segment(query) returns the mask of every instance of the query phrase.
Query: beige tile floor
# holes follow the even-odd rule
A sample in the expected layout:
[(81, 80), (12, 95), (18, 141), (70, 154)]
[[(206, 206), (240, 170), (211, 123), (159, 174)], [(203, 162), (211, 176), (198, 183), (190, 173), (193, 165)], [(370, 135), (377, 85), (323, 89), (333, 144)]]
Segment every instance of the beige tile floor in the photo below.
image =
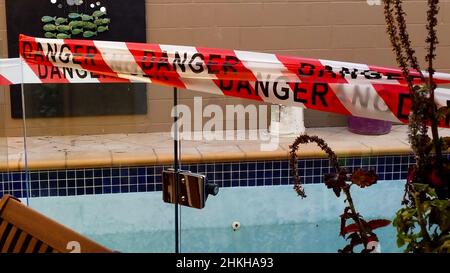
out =
[[(173, 143), (170, 133), (151, 133), (147, 134), (120, 134), (57, 136), (31, 137), (27, 139), (28, 151), (28, 165), (30, 169), (50, 169), (140, 165), (167, 164), (173, 162)], [(288, 157), (289, 147), (296, 136), (280, 136), (278, 147), (273, 151), (261, 151), (261, 141), (247, 140), (206, 141), (182, 140), (182, 153), (181, 160), (186, 163), (191, 162), (256, 160), (271, 159), (284, 159)], [(402, 154), (410, 152), (407, 136), (407, 126), (396, 125), (389, 134), (380, 136), (370, 136), (353, 134), (344, 127), (316, 128), (308, 128), (306, 133), (324, 138), (339, 156), (358, 155)], [(3, 157), (0, 163), (0, 168), (12, 170), (24, 169), (25, 159), (22, 137), (12, 137), (7, 139), (7, 160)], [(323, 157), (324, 155), (314, 144), (302, 145), (298, 153), (300, 157)], [(440, 129), (441, 135), (450, 137), (450, 129)]]

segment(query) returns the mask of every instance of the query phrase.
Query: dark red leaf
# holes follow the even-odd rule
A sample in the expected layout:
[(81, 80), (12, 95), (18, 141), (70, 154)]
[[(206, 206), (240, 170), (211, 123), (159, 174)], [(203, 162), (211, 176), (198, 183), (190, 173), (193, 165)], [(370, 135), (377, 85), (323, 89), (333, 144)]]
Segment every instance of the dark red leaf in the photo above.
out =
[(324, 176), (325, 184), (329, 189), (333, 189), (333, 190), (337, 197), (340, 197), (340, 194), (343, 187), (347, 186), (345, 181), (346, 175), (346, 170), (342, 171), (337, 175), (335, 174), (327, 174)]
[(345, 229), (346, 219), (341, 216), (341, 220), (340, 231), (340, 236), (343, 236), (344, 238), (345, 233), (343, 233), (344, 227)]
[(438, 170), (435, 168), (433, 169), (432, 169), (429, 175), (429, 179), (432, 185), (436, 186), (437, 187), (441, 187), (445, 186), (445, 180), (438, 174)]
[(353, 234), (349, 235), (350, 240), (350, 244), (352, 247), (353, 248), (358, 245), (363, 244), (363, 243), (359, 235), (360, 234), (355, 233), (351, 233)]
[(343, 236), (348, 233), (358, 232), (357, 231), (359, 230), (358, 226), (354, 223), (352, 224), (351, 224), (347, 226), (342, 229), (341, 230), (341, 235)]
[[(372, 230), (389, 225), (391, 222), (391, 221), (383, 219), (375, 219), (377, 220), (372, 220), (364, 224)], [(343, 236), (346, 234), (356, 232), (359, 230), (358, 225), (357, 225), (354, 223), (353, 223), (341, 229), (341, 235)]]
[(340, 197), (341, 189), (336, 187), (334, 188), (333, 189), (333, 190), (336, 196), (339, 197)]
[(351, 233), (347, 239), (347, 240), (350, 239), (350, 243), (341, 250), (338, 252), (347, 253), (353, 253), (353, 251), (354, 247), (362, 243), (361, 239), (357, 233)]
[(391, 222), (390, 220), (382, 219), (375, 219), (377, 220), (372, 220), (367, 223), (367, 225), (373, 230), (382, 227), (388, 226)]
[(357, 169), (353, 174), (351, 179), (353, 183), (357, 185), (362, 188), (369, 186), (370, 186), (376, 183), (378, 179), (378, 177), (373, 170), (366, 171), (361, 169)]
[(409, 169), (408, 170), (407, 179), (407, 183), (409, 184), (413, 183), (413, 181), (416, 169), (414, 165), (412, 167), (411, 165)]
[(339, 250), (339, 252), (344, 253), (353, 253), (353, 247), (350, 245), (345, 246), (342, 250)]

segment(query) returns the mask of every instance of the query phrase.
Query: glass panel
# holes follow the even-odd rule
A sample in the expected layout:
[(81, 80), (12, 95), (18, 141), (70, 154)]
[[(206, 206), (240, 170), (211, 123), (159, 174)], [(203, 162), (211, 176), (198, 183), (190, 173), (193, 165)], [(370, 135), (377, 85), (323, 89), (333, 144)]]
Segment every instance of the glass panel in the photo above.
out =
[[(11, 159), (15, 156), (9, 153), (15, 153), (23, 147), (13, 145), (18, 139), (16, 138), (11, 138), (11, 123), (8, 122), (9, 112), (9, 87), (5, 85), (8, 81), (7, 79), (3, 77), (3, 66), (0, 69), (1, 73), (0, 74), (0, 198), (5, 194), (15, 195), (21, 198), (21, 188), (23, 186), (17, 178), (17, 175), (11, 172), (17, 171), (18, 166), (10, 163), (9, 159)], [(5, 35), (6, 19), (0, 11), (1, 16), (0, 17), (0, 59), (6, 59), (8, 56), (8, 49), (6, 45), (4, 37)], [(17, 135), (18, 138), (22, 138), (22, 132), (18, 130)], [(16, 183), (13, 183), (13, 178), (16, 179)], [(2, 7), (0, 3), (0, 10)]]
[(0, 197), (5, 194), (11, 194), (11, 195), (15, 193), (15, 186), (16, 186), (16, 190), (21, 191), (19, 189), (21, 185), (15, 185), (10, 181), (10, 172), (10, 168), (8, 164), (8, 153), (9, 155), (8, 146), (8, 141), (13, 141), (8, 136), (6, 128), (7, 106), (5, 102), (7, 101), (6, 98), (9, 92), (9, 87), (0, 86)]
[[(260, 252), (266, 253), (291, 252), (322, 252), (335, 253), (346, 245), (346, 241), (339, 235), (340, 226), (339, 217), (344, 209), (344, 197), (336, 198), (335, 194), (322, 183), (322, 173), (329, 172), (328, 160), (320, 159), (300, 160), (298, 165), (305, 181), (306, 198), (302, 200), (293, 189), (289, 175), (289, 166), (287, 160), (240, 162), (219, 162), (208, 164), (198, 164), (184, 165), (183, 168), (206, 174), (210, 182), (215, 182), (221, 186), (218, 196), (209, 196), (203, 209), (190, 208), (183, 206), (181, 210), (181, 252), (223, 252), (227, 253)], [(398, 183), (380, 171), (380, 179), (389, 181), (379, 181), (376, 186), (364, 189), (353, 187), (352, 191), (355, 204), (366, 220), (380, 218), (391, 219), (399, 208), (405, 183)], [(396, 232), (393, 225), (375, 230), (380, 240), (382, 252), (402, 252), (396, 245)], [(361, 165), (361, 158), (350, 158), (346, 166)], [(376, 162), (377, 156), (366, 160), (362, 168), (368, 168), (372, 159)], [(370, 167), (385, 167), (381, 160)], [(407, 166), (408, 155), (398, 161)]]
[[(30, 206), (67, 226), (112, 249), (124, 252), (174, 252), (173, 205), (163, 203), (161, 196), (161, 172), (164, 167), (138, 163), (133, 159), (149, 157), (149, 161), (154, 161), (153, 147), (145, 145), (148, 133), (139, 133), (140, 129), (147, 120), (146, 116), (101, 117), (97, 116), (82, 118), (26, 118), (28, 135), (26, 139), (30, 185)], [(147, 100), (136, 100), (136, 107), (147, 103)], [(28, 103), (27, 97), (33, 90), (25, 90), (25, 99)], [(121, 121), (130, 123), (124, 127), (120, 126)]]
[[(293, 190), (287, 160), (269, 156), (254, 162), (262, 156), (246, 140), (233, 144), (218, 142), (215, 147), (206, 147), (209, 142), (202, 138), (182, 147), (183, 156), (196, 164), (182, 164), (181, 169), (206, 176), (208, 182), (219, 184), (219, 195), (196, 200), (195, 204), (203, 209), (182, 207), (178, 210), (162, 200), (162, 171), (172, 167), (172, 147), (170, 139), (172, 95), (170, 88), (127, 83), (105, 84), (67, 83), (79, 79), (85, 79), (89, 73), (51, 67), (36, 67), (35, 77), (58, 79), (65, 83), (55, 84), (30, 84), (0, 89), (0, 162), (2, 176), (0, 193), (9, 193), (19, 197), (36, 210), (112, 249), (124, 252), (173, 252), (176, 248), (174, 226), (180, 220), (180, 252), (335, 252), (346, 243), (339, 235), (339, 219), (344, 207), (343, 196), (338, 200), (322, 183), (323, 175), (331, 171), (328, 161), (321, 159), (303, 159), (298, 162), (308, 197), (302, 201)], [(92, 47), (91, 40), (162, 43), (248, 50), (314, 58), (357, 62), (377, 65), (392, 64), (392, 55), (383, 42), (386, 38), (379, 21), (375, 33), (367, 32), (367, 16), (342, 16), (353, 3), (289, 3), (297, 1), (280, 1), (249, 3), (242, 1), (227, 1), (205, 5), (199, 1), (188, 3), (167, 3), (142, 0), (40, 0), (30, 1), (0, 0), (0, 55), (4, 58), (17, 58), (19, 33), (36, 37), (81, 39)], [(403, 184), (394, 182), (405, 178), (412, 158), (404, 155), (339, 158), (344, 166), (375, 169), (381, 178), (377, 187), (355, 191), (354, 199), (365, 218), (390, 218), (400, 206)], [(244, 81), (239, 82), (236, 92), (241, 92), (242, 100), (225, 96), (211, 84), (211, 94), (180, 91), (180, 103), (191, 109), (194, 131), (202, 130), (208, 111), (232, 105), (265, 105), (265, 100), (257, 104), (245, 99), (259, 85), (262, 100), (270, 88), (280, 100), (290, 90), (284, 86), (260, 82), (262, 75), (255, 75), (259, 79), (252, 88)], [(306, 110), (306, 126), (341, 126), (346, 124), (345, 116)], [(396, 252), (393, 226), (388, 226), (378, 232), (384, 252)], [(242, 120), (254, 121), (259, 118), (243, 117), (235, 118), (220, 120), (224, 125), (239, 124)], [(313, 91), (311, 99), (326, 108), (323, 95), (332, 93)], [(358, 14), (368, 14), (380, 7), (359, 3)], [(284, 112), (279, 108), (279, 120), (278, 131), (296, 126), (280, 119)], [(283, 74), (287, 68), (276, 58), (270, 58), (274, 68)], [(328, 135), (340, 135), (344, 129), (328, 130), (320, 131)], [(198, 181), (196, 192), (201, 194), (204, 184)], [(88, 76), (101, 83), (103, 78), (94, 74)], [(186, 80), (186, 86), (196, 86), (196, 81)], [(194, 109), (198, 103), (213, 108)], [(279, 151), (286, 154), (290, 140)], [(347, 141), (338, 140), (346, 145), (340, 149), (348, 153)], [(372, 148), (361, 143), (365, 150), (375, 152)], [(199, 93), (205, 103), (193, 97)], [(182, 196), (178, 196), (183, 203), (190, 203)], [(375, 202), (364, 203), (369, 196)], [(247, 55), (241, 51), (235, 51), (236, 55)], [(160, 75), (151, 79), (162, 81)], [(208, 64), (215, 58), (210, 54)], [(168, 64), (161, 62), (159, 66), (163, 68)], [(243, 12), (231, 12), (242, 8)], [(203, 16), (191, 16), (196, 12)]]
[[(0, 103), (2, 107), (6, 104), (8, 111), (2, 111), (2, 118), (12, 128), (8, 131), (18, 149), (10, 157), (22, 171), (17, 173), (19, 181), (25, 181), (25, 168), (28, 172), (29, 188), (29, 203), (32, 208), (110, 249), (122, 252), (174, 252), (174, 205), (162, 203), (161, 194), (161, 174), (163, 166), (157, 164), (156, 157), (150, 142), (153, 129), (149, 124), (152, 120), (148, 103), (148, 86), (144, 84), (83, 84), (35, 84), (25, 85), (24, 94), (27, 150), (23, 153), (22, 125), (21, 89), (19, 85), (12, 88), (8, 101)], [(96, 18), (76, 19), (83, 14), (93, 14), (106, 6), (107, 15), (96, 15), (109, 23), (101, 23), (102, 31), (99, 26), (95, 37), (86, 29), (79, 35), (72, 34), (72, 38), (88, 40), (113, 40), (135, 42), (146, 42), (146, 10), (145, 1), (103, 0), (97, 2), (87, 1), (51, 1), (47, 0), (31, 1), (20, 1), (6, 0), (8, 27), (8, 44), (10, 48), (9, 57), (17, 57), (17, 37), (20, 32), (35, 37), (51, 36), (58, 31), (46, 31), (42, 28), (53, 28), (60, 20), (62, 25), (80, 21), (93, 23)], [(71, 77), (68, 71), (41, 68), (37, 73), (53, 73), (55, 77)], [(0, 148), (6, 148), (6, 140), (2, 138)], [(3, 155), (2, 151), (1, 162), (7, 162)]]

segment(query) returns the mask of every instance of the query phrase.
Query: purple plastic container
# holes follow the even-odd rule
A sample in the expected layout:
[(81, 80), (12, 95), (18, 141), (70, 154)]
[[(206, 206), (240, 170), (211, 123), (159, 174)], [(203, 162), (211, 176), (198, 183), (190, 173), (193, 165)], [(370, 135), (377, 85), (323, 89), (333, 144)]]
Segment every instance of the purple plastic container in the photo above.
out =
[(357, 134), (368, 135), (381, 135), (386, 134), (390, 132), (392, 127), (392, 122), (365, 118), (358, 117), (352, 116), (348, 116), (347, 122), (348, 124), (348, 130), (352, 132)]

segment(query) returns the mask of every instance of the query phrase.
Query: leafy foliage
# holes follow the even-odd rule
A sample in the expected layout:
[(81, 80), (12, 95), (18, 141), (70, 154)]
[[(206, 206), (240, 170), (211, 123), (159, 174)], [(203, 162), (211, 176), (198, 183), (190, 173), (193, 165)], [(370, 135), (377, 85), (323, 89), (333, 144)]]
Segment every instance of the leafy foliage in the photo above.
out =
[(410, 252), (432, 252), (436, 253), (444, 252), (446, 253), (450, 252), (450, 200), (441, 200), (435, 190), (432, 186), (424, 184), (413, 184), (415, 202), (415, 206), (411, 206), (402, 208), (397, 212), (396, 217), (393, 223), (398, 232), (397, 243), (399, 247), (406, 245), (405, 251)]
[[(439, 10), (439, 0), (428, 0), (426, 50), (427, 78), (421, 70), (410, 41), (405, 18), (406, 14), (402, 8), (403, 0), (384, 0), (384, 10), (387, 29), (397, 62), (402, 69), (404, 78), (407, 82), (412, 100), (412, 104), (409, 119), (409, 140), (416, 159), (416, 164), (410, 168), (405, 189), (404, 206), (397, 213), (393, 224), (397, 229), (397, 245), (402, 246), (406, 245), (405, 252), (450, 252), (450, 199), (450, 162), (441, 154), (450, 148), (450, 137), (439, 137), (438, 124), (447, 121), (450, 116), (450, 108), (445, 106), (438, 109), (434, 99), (436, 84), (433, 77), (435, 71), (433, 67), (438, 41), (436, 27), (438, 23), (437, 17)], [(420, 74), (420, 82), (414, 82), (410, 71), (410, 67)], [(428, 126), (431, 126), (432, 137), (428, 137)]]

